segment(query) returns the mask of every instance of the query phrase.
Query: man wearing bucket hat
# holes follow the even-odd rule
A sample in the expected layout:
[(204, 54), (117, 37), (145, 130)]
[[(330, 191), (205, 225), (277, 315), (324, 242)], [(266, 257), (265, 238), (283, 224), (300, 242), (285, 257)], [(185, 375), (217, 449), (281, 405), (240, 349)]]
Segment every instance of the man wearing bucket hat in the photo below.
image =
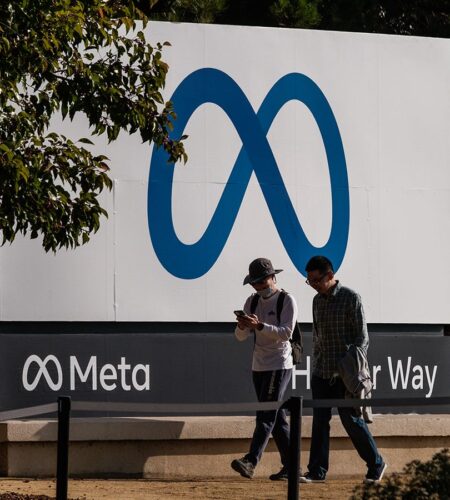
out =
[[(235, 336), (240, 342), (250, 338), (254, 341), (252, 368), (253, 381), (258, 400), (261, 402), (282, 400), (291, 377), (293, 364), (290, 341), (297, 319), (297, 305), (292, 295), (285, 294), (279, 318), (277, 316), (277, 305), (281, 290), (277, 286), (276, 275), (283, 270), (274, 269), (270, 260), (266, 258), (257, 258), (249, 264), (249, 272), (242, 284), (250, 284), (256, 292), (247, 298), (243, 310), (246, 315), (237, 317)], [(249, 451), (243, 458), (232, 460), (231, 467), (245, 478), (252, 478), (256, 466), (260, 460), (271, 434), (272, 434), (280, 454), (282, 467), (279, 472), (270, 476), (271, 480), (287, 480), (289, 463), (289, 425), (286, 418), (286, 411), (282, 410), (258, 411), (256, 415), (256, 424)]]

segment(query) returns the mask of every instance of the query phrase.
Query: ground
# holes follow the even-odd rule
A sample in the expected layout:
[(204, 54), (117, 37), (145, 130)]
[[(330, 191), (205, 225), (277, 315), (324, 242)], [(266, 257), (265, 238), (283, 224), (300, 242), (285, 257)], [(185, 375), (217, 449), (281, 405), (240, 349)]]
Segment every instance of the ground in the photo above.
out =
[[(287, 482), (275, 482), (265, 479), (255, 479), (249, 480), (238, 478), (223, 480), (213, 479), (191, 480), (107, 480), (73, 479), (69, 480), (69, 498), (83, 500), (109, 499), (113, 500), (159, 500), (190, 499), (201, 500), (212, 499), (235, 500), (243, 499), (248, 500), (283, 500), (287, 498)], [(55, 480), (43, 480), (11, 478), (0, 478), (0, 500), (44, 500), (55, 497)], [(300, 492), (300, 499), (319, 499), (328, 500), (349, 499), (355, 486), (361, 482), (361, 477), (341, 479), (329, 479), (326, 483), (301, 485)], [(15, 495), (5, 494), (15, 492)]]

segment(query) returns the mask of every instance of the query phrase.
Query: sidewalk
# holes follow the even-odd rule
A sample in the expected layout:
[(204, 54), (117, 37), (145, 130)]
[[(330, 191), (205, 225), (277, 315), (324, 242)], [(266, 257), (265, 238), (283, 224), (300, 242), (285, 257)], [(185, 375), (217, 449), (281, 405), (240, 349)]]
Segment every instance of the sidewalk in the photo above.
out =
[[(287, 482), (273, 482), (267, 479), (258, 479), (246, 480), (242, 478), (225, 480), (210, 479), (198, 480), (111, 480), (69, 480), (69, 498), (75, 499), (96, 500), (163, 500), (185, 499), (200, 500), (212, 499), (235, 500), (239, 499), (254, 500), (285, 500), (287, 496)], [(334, 500), (349, 499), (355, 486), (361, 483), (361, 476), (343, 479), (330, 479), (325, 484), (301, 485), (301, 499), (313, 499)], [(5, 478), (0, 478), (0, 493), (15, 492), (23, 494), (46, 495), (50, 497), (55, 496), (55, 482), (51, 480), (30, 480)]]

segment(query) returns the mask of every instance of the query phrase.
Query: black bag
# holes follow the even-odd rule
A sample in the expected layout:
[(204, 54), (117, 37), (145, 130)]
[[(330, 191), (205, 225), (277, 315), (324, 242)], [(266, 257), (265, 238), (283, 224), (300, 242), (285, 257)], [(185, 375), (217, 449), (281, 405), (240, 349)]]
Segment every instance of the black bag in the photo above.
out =
[[(302, 334), (298, 322), (296, 321), (291, 339), (289, 340), (291, 344), (292, 352), (292, 356), (294, 365), (298, 364), (302, 361), (303, 347), (303, 343)], [(277, 317), (278, 325), (280, 322), (281, 313), (283, 306), (285, 297), (289, 294), (285, 291), (281, 289), (277, 301)], [(255, 294), (251, 302), (250, 309), (251, 314), (254, 314), (260, 297), (258, 294)]]

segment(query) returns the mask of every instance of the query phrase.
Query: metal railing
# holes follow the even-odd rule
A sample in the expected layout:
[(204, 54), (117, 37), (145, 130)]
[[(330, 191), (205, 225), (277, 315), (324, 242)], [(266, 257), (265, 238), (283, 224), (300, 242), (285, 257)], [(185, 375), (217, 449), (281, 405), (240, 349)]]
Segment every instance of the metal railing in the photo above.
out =
[(450, 405), (450, 397), (420, 398), (340, 399), (323, 399), (305, 400), (301, 397), (293, 397), (283, 402), (204, 404), (121, 403), (76, 401), (72, 402), (70, 396), (59, 396), (57, 403), (52, 403), (20, 409), (0, 412), (0, 421), (12, 420), (57, 412), (58, 420), (57, 461), (56, 482), (56, 500), (67, 500), (68, 485), (69, 443), (69, 435), (71, 411), (136, 413), (169, 415), (173, 414), (192, 413), (203, 414), (232, 413), (256, 411), (266, 411), (284, 408), (290, 412), (290, 440), (289, 449), (290, 465), (288, 473), (288, 483), (287, 500), (296, 500), (300, 498), (299, 480), (300, 466), (301, 439), (303, 408), (334, 408), (370, 406), (378, 407), (431, 406), (443, 406)]

